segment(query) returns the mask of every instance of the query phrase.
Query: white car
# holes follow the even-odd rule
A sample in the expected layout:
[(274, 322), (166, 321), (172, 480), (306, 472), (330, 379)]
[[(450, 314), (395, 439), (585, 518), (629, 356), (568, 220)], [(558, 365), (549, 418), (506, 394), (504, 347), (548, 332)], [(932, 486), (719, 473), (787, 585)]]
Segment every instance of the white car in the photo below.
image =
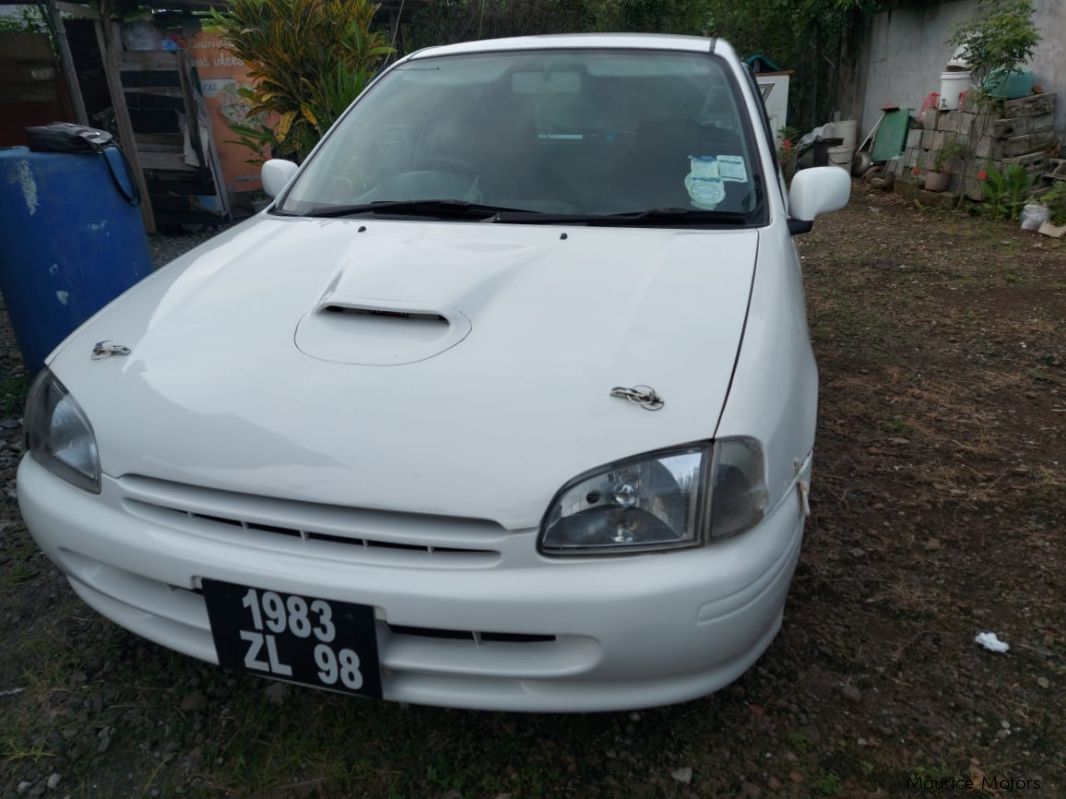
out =
[(786, 193), (756, 86), (726, 42), (702, 38), (589, 34), (486, 41), (423, 50), (384, 70), (301, 166), (271, 160), (262, 171), (272, 206), (163, 268), (97, 314), (56, 349), (31, 391), (25, 418), (28, 451), (17, 476), (22, 514), (35, 539), (90, 607), (141, 636), (197, 658), (263, 676), (387, 700), (458, 707), (526, 711), (593, 711), (662, 705), (698, 697), (727, 685), (752, 665), (776, 635), (802, 542), (816, 420), (817, 374), (807, 330), (800, 268), (791, 236), (848, 200), (850, 178), (838, 167), (802, 170)]

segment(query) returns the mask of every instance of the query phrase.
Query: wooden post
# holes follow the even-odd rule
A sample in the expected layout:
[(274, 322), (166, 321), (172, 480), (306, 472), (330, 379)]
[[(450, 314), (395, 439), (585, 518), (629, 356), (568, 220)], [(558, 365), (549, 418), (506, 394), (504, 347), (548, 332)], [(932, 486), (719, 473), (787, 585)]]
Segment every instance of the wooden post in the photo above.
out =
[(111, 21), (106, 4), (106, 0), (102, 0), (100, 10), (102, 20), (94, 20), (95, 32), (103, 63), (106, 80), (119, 136), (119, 142), (128, 161), (140, 196), (140, 206), (146, 230), (150, 235), (157, 231), (146, 180), (142, 169), (123, 87), (121, 82), (119, 50), (121, 49), (121, 41), (116, 24)]
[(81, 125), (88, 126), (89, 122), (74, 63), (61, 14), (55, 4), (54, 0), (46, 0), (45, 4), (54, 34), (63, 74), (67, 87), (76, 122)]
[(201, 167), (208, 168), (208, 155), (201, 139), (200, 132), (198, 109), (193, 91), (190, 70), (190, 63), (185, 50), (180, 50), (177, 54), (177, 65), (179, 76), (179, 83), (185, 108), (185, 120), (190, 138), (190, 142), (196, 153)]

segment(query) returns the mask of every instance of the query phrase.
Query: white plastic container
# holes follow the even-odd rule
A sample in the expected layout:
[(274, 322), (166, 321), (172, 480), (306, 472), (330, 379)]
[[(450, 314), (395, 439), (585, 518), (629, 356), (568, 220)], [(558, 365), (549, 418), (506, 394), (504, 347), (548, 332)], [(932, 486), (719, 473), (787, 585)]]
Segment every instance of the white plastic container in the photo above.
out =
[(858, 132), (858, 122), (855, 120), (844, 120), (832, 122), (833, 129), (832, 138), (843, 138), (842, 146), (847, 147), (856, 148), (858, 142), (857, 138)]
[(828, 161), (832, 165), (838, 166), (847, 170), (850, 174), (855, 151), (855, 146), (840, 145), (827, 148)]
[(939, 110), (957, 110), (960, 104), (960, 95), (970, 90), (973, 86), (972, 74), (968, 71), (950, 71), (941, 73), (940, 100)]

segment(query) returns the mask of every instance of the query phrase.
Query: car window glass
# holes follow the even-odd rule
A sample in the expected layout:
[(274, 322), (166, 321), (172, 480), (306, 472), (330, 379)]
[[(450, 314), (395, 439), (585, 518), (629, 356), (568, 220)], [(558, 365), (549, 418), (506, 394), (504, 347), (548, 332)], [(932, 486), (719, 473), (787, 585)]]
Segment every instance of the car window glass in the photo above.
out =
[(522, 51), (428, 58), (401, 65), (383, 77), (345, 117), (295, 183), (282, 205), (286, 212), (299, 213), (323, 206), (428, 199), (462, 200), (530, 211), (590, 214), (630, 213), (663, 207), (752, 212), (760, 202), (755, 183), (758, 165), (737, 97), (722, 62), (706, 54), (647, 51)]

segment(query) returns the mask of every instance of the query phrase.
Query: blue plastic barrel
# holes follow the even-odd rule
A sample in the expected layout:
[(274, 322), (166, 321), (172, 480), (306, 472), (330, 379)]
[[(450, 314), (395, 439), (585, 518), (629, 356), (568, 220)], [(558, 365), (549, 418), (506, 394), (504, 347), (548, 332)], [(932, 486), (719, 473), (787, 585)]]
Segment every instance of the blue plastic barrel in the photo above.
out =
[(86, 319), (152, 271), (151, 257), (131, 176), (116, 148), (99, 153), (34, 152), (24, 147), (0, 149), (0, 288), (28, 372), (37, 373), (49, 353)]

